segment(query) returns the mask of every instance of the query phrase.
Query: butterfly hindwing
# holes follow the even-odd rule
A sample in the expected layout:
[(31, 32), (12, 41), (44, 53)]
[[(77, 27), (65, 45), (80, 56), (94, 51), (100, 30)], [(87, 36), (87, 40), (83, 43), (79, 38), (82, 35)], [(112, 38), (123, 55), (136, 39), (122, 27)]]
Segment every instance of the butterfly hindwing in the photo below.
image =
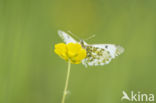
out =
[(89, 66), (94, 66), (108, 64), (111, 60), (112, 59), (116, 57), (114, 56), (117, 56), (123, 52), (124, 50), (121, 46), (117, 46), (112, 44), (97, 44), (93, 45), (90, 45), (86, 46), (87, 53), (87, 57), (82, 61), (82, 64), (86, 66), (86, 67)]
[(114, 57), (117, 56), (124, 52), (124, 48), (118, 45), (110, 44), (95, 44), (91, 45), (91, 46), (104, 49), (109, 52), (112, 58), (116, 58)]

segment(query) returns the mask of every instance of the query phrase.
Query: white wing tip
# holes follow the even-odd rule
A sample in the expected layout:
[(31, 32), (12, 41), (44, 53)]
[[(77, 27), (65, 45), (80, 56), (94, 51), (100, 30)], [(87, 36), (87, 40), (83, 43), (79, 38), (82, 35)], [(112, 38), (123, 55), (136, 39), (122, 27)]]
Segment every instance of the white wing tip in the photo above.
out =
[(60, 34), (64, 32), (62, 30), (58, 30), (58, 34)]
[(116, 47), (116, 54), (117, 56), (123, 53), (125, 50), (122, 46), (118, 45)]

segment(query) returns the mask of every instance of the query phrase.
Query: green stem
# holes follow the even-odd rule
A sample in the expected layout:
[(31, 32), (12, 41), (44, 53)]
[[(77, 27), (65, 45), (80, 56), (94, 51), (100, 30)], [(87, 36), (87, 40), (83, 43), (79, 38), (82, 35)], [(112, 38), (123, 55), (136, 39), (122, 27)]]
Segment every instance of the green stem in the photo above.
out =
[(68, 67), (66, 79), (64, 90), (61, 103), (65, 103), (65, 100), (67, 93), (68, 86), (70, 73), (71, 65), (70, 61), (68, 61)]

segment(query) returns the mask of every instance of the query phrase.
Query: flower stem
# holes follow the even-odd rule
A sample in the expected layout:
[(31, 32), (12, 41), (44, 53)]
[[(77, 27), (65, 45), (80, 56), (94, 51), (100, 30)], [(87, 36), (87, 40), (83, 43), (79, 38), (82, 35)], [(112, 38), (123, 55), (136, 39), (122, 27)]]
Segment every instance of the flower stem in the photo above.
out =
[(65, 103), (65, 100), (67, 93), (68, 86), (70, 73), (71, 65), (70, 61), (68, 61), (68, 67), (66, 79), (64, 90), (61, 103)]

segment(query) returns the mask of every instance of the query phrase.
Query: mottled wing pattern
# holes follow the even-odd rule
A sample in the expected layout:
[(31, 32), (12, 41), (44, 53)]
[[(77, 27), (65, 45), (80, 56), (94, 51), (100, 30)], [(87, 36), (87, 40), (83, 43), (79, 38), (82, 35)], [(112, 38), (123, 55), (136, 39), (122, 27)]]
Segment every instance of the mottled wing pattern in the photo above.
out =
[(122, 46), (118, 46), (111, 44), (97, 44), (93, 45), (87, 45), (86, 48), (87, 52), (87, 56), (82, 62), (82, 64), (86, 66), (86, 67), (89, 66), (95, 66), (107, 64), (112, 60), (110, 59), (113, 59), (120, 54), (124, 52), (124, 48), (120, 47)]
[(58, 30), (58, 34), (63, 40), (66, 44), (73, 42), (71, 43), (77, 43), (77, 41), (71, 37), (71, 36), (64, 32), (60, 30)]

